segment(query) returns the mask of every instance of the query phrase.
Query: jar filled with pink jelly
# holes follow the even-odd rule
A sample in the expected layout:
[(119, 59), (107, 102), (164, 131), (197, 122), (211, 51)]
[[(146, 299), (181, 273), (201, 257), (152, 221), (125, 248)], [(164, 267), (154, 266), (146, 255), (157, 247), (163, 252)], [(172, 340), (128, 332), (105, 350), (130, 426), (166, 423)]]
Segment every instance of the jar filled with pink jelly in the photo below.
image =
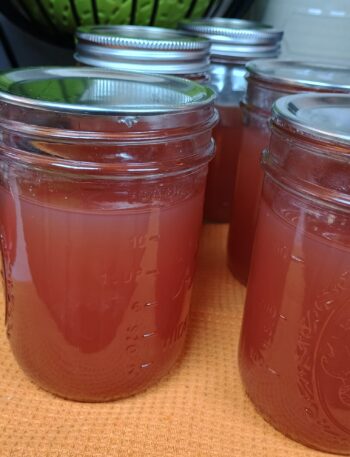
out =
[(235, 182), (238, 154), (240, 148), (242, 131), (242, 117), (239, 105), (246, 91), (245, 64), (251, 59), (278, 57), (280, 50), (280, 43), (283, 33), (262, 24), (250, 21), (235, 19), (214, 18), (192, 21), (181, 22), (181, 28), (188, 33), (192, 33), (210, 39), (211, 45), (210, 86), (217, 92), (216, 105), (220, 115), (220, 120), (214, 131), (214, 136), (216, 144), (216, 155), (209, 167), (205, 203), (205, 220), (212, 222), (229, 222), (230, 218), (232, 200)]
[(266, 420), (286, 435), (308, 446), (333, 453), (350, 455), (350, 178), (350, 95), (300, 94), (279, 99), (273, 107), (272, 131), (269, 149), (264, 152), (263, 165), (265, 176), (254, 244), (240, 344), (240, 369), (244, 385), (249, 397)]
[(84, 401), (104, 401), (134, 394), (153, 384), (168, 372), (181, 353), (187, 329), (190, 297), (203, 205), (208, 163), (213, 154), (211, 131), (218, 117), (213, 104), (214, 93), (201, 85), (179, 78), (116, 72), (92, 68), (34, 68), (10, 71), (0, 76), (0, 122), (2, 134), (0, 149), (0, 235), (6, 305), (6, 330), (12, 350), (20, 366), (38, 385), (51, 392), (66, 398)]
[(209, 77), (209, 62), (210, 43), (208, 39), (194, 36), (184, 32), (159, 27), (128, 25), (92, 25), (78, 27), (76, 34), (76, 46), (74, 58), (80, 65), (96, 67), (120, 71), (134, 71), (144, 73), (155, 73), (182, 77), (205, 84)]
[(260, 165), (261, 152), (268, 145), (270, 133), (269, 124), (272, 104), (279, 98), (285, 95), (302, 92), (330, 92), (339, 93), (350, 92), (350, 67), (334, 66), (316, 62), (309, 62), (274, 60), (259, 60), (247, 63), (247, 79), (248, 83), (246, 96), (242, 103), (243, 121), (242, 138), (238, 158), (237, 171), (230, 223), (228, 242), (228, 263), (233, 274), (242, 284), (247, 284), (249, 272), (263, 177), (263, 171)]

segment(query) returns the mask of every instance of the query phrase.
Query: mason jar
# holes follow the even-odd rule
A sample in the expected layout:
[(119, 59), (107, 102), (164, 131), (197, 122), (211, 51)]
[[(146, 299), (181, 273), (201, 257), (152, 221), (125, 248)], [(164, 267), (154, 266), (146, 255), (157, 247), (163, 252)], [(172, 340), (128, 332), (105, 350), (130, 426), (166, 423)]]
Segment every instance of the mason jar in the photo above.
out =
[(217, 92), (216, 105), (220, 115), (220, 121), (214, 131), (214, 136), (216, 144), (216, 157), (210, 162), (205, 202), (205, 219), (212, 222), (229, 222), (235, 181), (238, 155), (240, 147), (242, 131), (242, 117), (239, 105), (246, 91), (245, 64), (251, 59), (276, 57), (279, 55), (282, 32), (256, 22), (234, 19), (215, 18), (184, 22), (179, 25), (186, 32), (208, 38), (211, 42), (210, 86)]
[(342, 66), (336, 66), (315, 62), (309, 62), (277, 60), (259, 60), (247, 63), (247, 93), (241, 104), (244, 125), (239, 153), (228, 240), (228, 263), (233, 274), (243, 285), (247, 283), (249, 272), (263, 177), (263, 171), (260, 166), (261, 152), (268, 144), (270, 134), (269, 121), (273, 102), (285, 95), (301, 92), (350, 92), (350, 67)]
[(80, 65), (91, 66), (120, 71), (134, 71), (144, 73), (154, 73), (179, 76), (202, 83), (208, 81), (210, 43), (207, 39), (193, 36), (179, 31), (163, 28), (146, 26), (112, 25), (94, 25), (79, 27), (76, 32), (76, 47), (74, 58)]
[(217, 119), (213, 92), (203, 86), (183, 79), (76, 67), (72, 68), (35, 68), (9, 71), (0, 76), (0, 122), (2, 134), (0, 148), (0, 235), (6, 305), (6, 330), (12, 350), (20, 366), (38, 385), (60, 396), (81, 401), (103, 401), (130, 395), (148, 387), (167, 373), (181, 353), (188, 325), (189, 304), (201, 221), (208, 162), (213, 155), (212, 128)]
[(350, 95), (299, 94), (282, 98), (275, 103), (272, 116), (272, 133), (269, 147), (262, 156), (265, 175), (245, 307), (239, 354), (242, 379), (249, 397), (265, 419), (286, 435), (309, 446), (328, 452), (349, 455), (350, 449), (350, 200)]

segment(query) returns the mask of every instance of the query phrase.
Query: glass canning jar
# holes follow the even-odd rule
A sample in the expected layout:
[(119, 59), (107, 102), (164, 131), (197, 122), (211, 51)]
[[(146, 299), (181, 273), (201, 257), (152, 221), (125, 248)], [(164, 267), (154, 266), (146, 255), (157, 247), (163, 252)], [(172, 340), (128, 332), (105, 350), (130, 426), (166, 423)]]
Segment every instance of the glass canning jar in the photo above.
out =
[(263, 155), (263, 165), (265, 176), (249, 279), (240, 344), (240, 369), (246, 391), (260, 413), (279, 430), (301, 443), (327, 452), (350, 454), (350, 178), (350, 95), (301, 94), (282, 98), (274, 106), (272, 120), (272, 133), (269, 148)]
[(245, 64), (252, 59), (278, 57), (283, 33), (257, 22), (235, 19), (214, 18), (194, 21), (187, 21), (180, 24), (184, 31), (208, 38), (211, 42), (210, 86), (217, 92), (216, 105), (220, 115), (220, 120), (214, 131), (214, 136), (216, 144), (216, 157), (210, 162), (205, 202), (205, 219), (212, 222), (229, 222), (236, 172), (238, 153), (240, 146), (242, 130), (242, 123), (239, 105), (246, 91)]
[(350, 92), (350, 67), (334, 66), (316, 62), (309, 62), (274, 60), (259, 60), (247, 63), (247, 79), (248, 83), (246, 96), (241, 105), (244, 125), (238, 159), (236, 180), (232, 208), (228, 241), (228, 263), (233, 274), (243, 285), (247, 283), (259, 204), (263, 177), (263, 171), (260, 165), (261, 152), (268, 144), (270, 132), (269, 121), (273, 102), (285, 95), (301, 92)]
[(206, 39), (194, 36), (175, 30), (156, 27), (120, 25), (95, 25), (79, 27), (76, 32), (76, 51), (74, 55), (76, 61), (82, 65), (91, 66), (120, 71), (135, 71), (143, 73), (154, 73), (179, 76), (202, 83), (208, 81), (210, 41)]
[(2, 134), (0, 146), (0, 235), (6, 303), (6, 326), (11, 348), (19, 364), (32, 379), (45, 389), (67, 398), (85, 401), (103, 401), (133, 394), (154, 383), (168, 371), (181, 353), (187, 329), (189, 304), (202, 211), (208, 163), (213, 153), (211, 130), (218, 116), (213, 105), (214, 93), (205, 87), (183, 79), (76, 67), (72, 68), (44, 68), (15, 70), (0, 75), (0, 123)]

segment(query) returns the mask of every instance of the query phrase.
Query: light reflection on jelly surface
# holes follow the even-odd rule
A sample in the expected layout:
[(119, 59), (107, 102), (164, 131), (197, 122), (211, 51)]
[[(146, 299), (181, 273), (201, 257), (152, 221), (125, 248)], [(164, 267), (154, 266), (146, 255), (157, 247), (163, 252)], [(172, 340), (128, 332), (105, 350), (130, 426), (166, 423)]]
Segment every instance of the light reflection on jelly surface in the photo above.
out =
[[(0, 185), (0, 232), (6, 282), (7, 310), (7, 331), (12, 349), (22, 368), (41, 386), (50, 391), (65, 397), (85, 401), (100, 401), (129, 395), (145, 388), (167, 373), (181, 352), (187, 329), (189, 304), (198, 236), (202, 217), (205, 167), (200, 172), (174, 181), (170, 187), (178, 189), (173, 196), (168, 192), (161, 203), (135, 209), (133, 204), (129, 205), (108, 184), (94, 194), (89, 183), (76, 185), (77, 193), (69, 193), (71, 184), (67, 184), (66, 193), (64, 183), (52, 193), (39, 184), (30, 191), (12, 183), (9, 190)], [(156, 181), (147, 186), (153, 196), (160, 184)]]
[(307, 445), (329, 452), (349, 454), (350, 450), (350, 241), (350, 215), (346, 213), (308, 203), (280, 188), (267, 179), (265, 183), (257, 227), (240, 344), (240, 369), (247, 393), (261, 414), (278, 429), (287, 435)]

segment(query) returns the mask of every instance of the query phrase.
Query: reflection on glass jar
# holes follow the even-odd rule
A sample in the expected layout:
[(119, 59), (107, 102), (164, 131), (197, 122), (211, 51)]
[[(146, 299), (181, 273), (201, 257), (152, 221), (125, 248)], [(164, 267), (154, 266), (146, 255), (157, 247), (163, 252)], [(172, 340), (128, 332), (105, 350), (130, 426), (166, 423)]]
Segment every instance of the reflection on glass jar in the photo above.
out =
[(329, 452), (350, 454), (350, 377), (350, 186), (349, 181), (350, 159), (350, 96), (297, 95), (280, 99), (274, 106), (270, 146), (263, 156), (263, 164), (266, 174), (259, 213), (240, 344), (240, 370), (247, 393), (261, 414), (280, 431), (306, 445)]
[(202, 86), (181, 79), (102, 71), (97, 69), (48, 69), (12, 71), (0, 78), (1, 123), (3, 134), (0, 153), (0, 231), (7, 302), (7, 332), (14, 355), (23, 369), (42, 387), (64, 397), (86, 401), (101, 401), (134, 394), (152, 384), (168, 371), (180, 354), (186, 334), (190, 295), (202, 212), (207, 166), (213, 152), (211, 129), (216, 120), (212, 92)]
[(246, 91), (245, 65), (250, 59), (278, 57), (282, 33), (267, 26), (251, 21), (232, 19), (213, 18), (193, 21), (182, 22), (181, 27), (187, 32), (196, 34), (202, 37), (209, 38), (212, 44), (211, 51), (210, 84), (217, 94), (216, 105), (221, 119), (213, 132), (216, 144), (216, 156), (210, 163), (205, 200), (205, 217), (207, 221), (216, 222), (229, 222), (235, 181), (238, 156), (241, 142), (242, 128), (241, 114), (239, 104)]
[(261, 152), (268, 144), (270, 132), (269, 127), (269, 118), (273, 102), (284, 95), (301, 92), (350, 92), (349, 75), (350, 67), (330, 66), (319, 63), (285, 61), (281, 60), (259, 60), (247, 64), (248, 79), (247, 93), (245, 99), (242, 103), (243, 127), (241, 142), (238, 158), (236, 180), (230, 222), (228, 245), (228, 259), (230, 268), (234, 276), (245, 285), (248, 279), (252, 251), (263, 178), (263, 171), (260, 165)]

